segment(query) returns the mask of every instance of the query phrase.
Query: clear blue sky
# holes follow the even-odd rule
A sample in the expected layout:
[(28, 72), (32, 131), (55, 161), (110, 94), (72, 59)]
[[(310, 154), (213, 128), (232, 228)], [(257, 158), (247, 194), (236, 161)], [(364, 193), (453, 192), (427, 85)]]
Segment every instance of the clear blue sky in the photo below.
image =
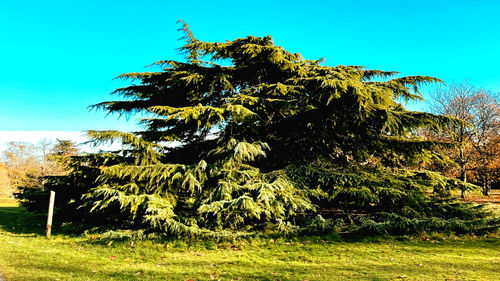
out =
[(185, 19), (197, 38), (207, 41), (229, 40), (248, 35), (260, 36), (271, 35), (277, 44), (293, 52), (298, 52), (308, 59), (326, 58), (326, 65), (362, 65), (376, 69), (400, 71), (404, 75), (431, 75), (447, 81), (454, 79), (468, 79), (475, 85), (500, 91), (500, 20), (500, 1), (437, 1), (336, 1), (88, 1), (43, 1), (1, 0), (0, 5), (0, 131), (11, 130), (79, 131), (89, 129), (134, 129), (135, 120), (130, 121), (87, 110), (88, 105), (111, 99), (110, 92), (121, 85), (114, 77), (124, 72), (143, 71), (145, 66), (160, 59), (180, 59), (175, 50), (183, 44), (178, 39), (182, 34), (177, 31), (177, 19)]

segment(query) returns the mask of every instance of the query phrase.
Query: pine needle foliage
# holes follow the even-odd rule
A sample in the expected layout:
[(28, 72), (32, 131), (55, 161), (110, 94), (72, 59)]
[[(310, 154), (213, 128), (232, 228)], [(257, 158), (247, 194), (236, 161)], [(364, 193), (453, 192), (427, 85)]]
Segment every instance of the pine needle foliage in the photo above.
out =
[(498, 223), (489, 212), (445, 198), (449, 190), (467, 184), (431, 172), (406, 169), (411, 164), (439, 159), (446, 162), (446, 157), (435, 152), (437, 148), (455, 144), (431, 141), (417, 134), (423, 128), (440, 132), (450, 132), (457, 124), (468, 125), (458, 118), (406, 110), (399, 101), (423, 99), (418, 89), (421, 84), (441, 81), (436, 78), (424, 76), (400, 77), (397, 72), (366, 69), (361, 66), (325, 66), (322, 60), (307, 60), (276, 45), (271, 37), (247, 37), (225, 42), (203, 42), (195, 38), (186, 24), (182, 22), (185, 44), (179, 51), (185, 55), (185, 61), (163, 60), (150, 65), (157, 71), (123, 74), (118, 77), (134, 83), (115, 91), (123, 100), (102, 102), (92, 107), (109, 113), (130, 114), (141, 112), (147, 117), (140, 120), (144, 128), (142, 132), (89, 131), (88, 135), (97, 143), (120, 141), (124, 150), (109, 154), (97, 154), (102, 158), (110, 157), (116, 161), (98, 164), (99, 174), (82, 200), (94, 212), (109, 213), (113, 208), (138, 227), (175, 236), (204, 236), (223, 237), (231, 233), (247, 233), (260, 230), (270, 230), (287, 234), (320, 233), (341, 229), (349, 231), (403, 233), (432, 230), (470, 232), (498, 227)]

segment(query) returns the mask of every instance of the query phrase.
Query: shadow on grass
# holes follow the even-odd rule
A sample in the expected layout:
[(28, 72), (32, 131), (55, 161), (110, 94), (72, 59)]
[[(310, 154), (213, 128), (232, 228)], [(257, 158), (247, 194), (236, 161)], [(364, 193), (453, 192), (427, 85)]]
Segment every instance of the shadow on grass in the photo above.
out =
[(25, 208), (21, 207), (13, 206), (0, 206), (0, 229), (6, 232), (10, 233), (14, 235), (20, 235), (24, 236), (29, 235), (44, 235), (45, 231), (46, 215), (40, 214), (36, 214), (28, 212)]
[[(38, 280), (139, 280), (211, 280), (221, 275), (221, 280), (284, 280), (288, 274), (308, 274), (309, 270), (314, 270), (318, 271), (320, 266), (310, 265), (289, 265), (277, 268), (274, 263), (263, 264), (257, 269), (253, 267), (254, 263), (250, 261), (245, 261), (242, 263), (219, 264), (215, 265), (212, 261), (200, 261), (186, 260), (173, 264), (161, 264), (154, 267), (150, 267), (146, 266), (142, 263), (137, 264), (131, 263), (109, 262), (112, 264), (90, 263), (94, 266), (88, 266), (88, 263), (54, 264), (35, 264), (30, 266), (30, 271), (28, 275), (18, 275), (22, 278), (32, 278), (33, 273), (37, 275)], [(149, 262), (154, 264), (154, 260)], [(326, 275), (329, 273), (322, 273)], [(269, 275), (273, 272), (272, 276)]]

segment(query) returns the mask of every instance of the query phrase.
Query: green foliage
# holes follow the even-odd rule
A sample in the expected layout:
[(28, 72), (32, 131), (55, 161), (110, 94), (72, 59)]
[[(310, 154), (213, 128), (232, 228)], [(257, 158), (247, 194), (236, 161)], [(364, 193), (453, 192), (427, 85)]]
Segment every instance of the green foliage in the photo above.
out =
[(386, 233), (395, 234), (431, 232), (461, 233), (482, 232), (492, 231), (498, 228), (500, 224), (500, 219), (494, 212), (485, 205), (476, 205), (472, 203), (462, 203), (450, 197), (449, 191), (459, 189), (470, 189), (478, 187), (458, 180), (447, 178), (435, 172), (377, 167), (358, 166), (340, 167), (316, 163), (308, 166), (290, 166), (289, 171), (295, 180), (305, 186), (321, 188), (327, 195), (314, 202), (319, 205), (318, 213), (326, 217), (330, 216), (343, 219), (342, 229), (352, 232), (382, 234)]
[[(457, 124), (465, 124), (461, 119), (427, 113), (408, 111), (398, 102), (402, 99), (411, 100), (423, 99), (417, 87), (422, 84), (441, 80), (425, 76), (396, 77), (399, 73), (367, 69), (361, 66), (324, 66), (321, 61), (305, 60), (300, 54), (293, 54), (274, 44), (270, 36), (261, 38), (251, 36), (221, 43), (199, 42), (184, 24), (186, 44), (180, 49), (186, 56), (185, 62), (166, 60), (152, 64), (160, 71), (122, 74), (119, 78), (135, 81), (133, 85), (114, 91), (126, 100), (103, 102), (92, 107), (112, 113), (129, 114), (140, 112), (148, 117), (141, 120), (145, 131), (130, 133), (111, 131), (87, 131), (95, 143), (121, 141), (123, 149), (115, 153), (88, 155), (75, 160), (75, 171), (67, 178), (85, 191), (83, 198), (73, 199), (76, 204), (118, 224), (160, 232), (173, 236), (198, 236), (227, 237), (267, 229), (291, 235), (345, 231), (406, 233), (430, 230), (468, 232), (498, 227), (498, 220), (490, 220), (490, 213), (458, 203), (442, 203), (427, 195), (445, 196), (449, 190), (466, 184), (431, 172), (410, 170), (405, 167), (427, 161), (446, 161), (446, 157), (435, 152), (436, 148), (455, 144), (427, 140), (418, 134), (419, 129), (425, 128), (439, 132), (448, 131)], [(437, 213), (436, 208), (449, 209), (453, 216)]]

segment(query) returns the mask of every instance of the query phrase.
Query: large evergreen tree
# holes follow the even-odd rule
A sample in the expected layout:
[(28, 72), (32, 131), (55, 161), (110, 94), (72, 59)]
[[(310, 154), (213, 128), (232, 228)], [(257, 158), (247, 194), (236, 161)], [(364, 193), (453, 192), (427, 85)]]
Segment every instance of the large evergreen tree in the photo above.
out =
[(80, 167), (93, 167), (95, 182), (91, 182), (83, 204), (92, 207), (92, 212), (104, 212), (111, 217), (119, 211), (122, 225), (128, 224), (174, 235), (206, 235), (219, 236), (238, 231), (251, 231), (259, 229), (290, 233), (301, 233), (329, 231), (336, 227), (351, 231), (385, 232), (454, 231), (475, 231), (492, 229), (498, 226), (498, 220), (491, 218), (489, 212), (443, 198), (447, 190), (465, 184), (430, 172), (409, 170), (404, 167), (423, 161), (447, 161), (446, 157), (435, 152), (435, 147), (454, 144), (429, 141), (417, 135), (418, 128), (445, 131), (464, 122), (457, 118), (406, 110), (399, 101), (423, 99), (418, 90), (419, 84), (441, 81), (433, 77), (419, 76), (398, 77), (398, 73), (369, 69), (359, 66), (325, 66), (321, 60), (307, 60), (274, 44), (271, 37), (248, 37), (225, 42), (210, 43), (197, 40), (184, 23), (185, 44), (181, 49), (186, 61), (164, 60), (153, 64), (159, 71), (122, 74), (120, 78), (133, 80), (133, 84), (115, 91), (123, 100), (104, 102), (93, 106), (111, 113), (128, 114), (140, 112), (148, 117), (141, 120), (145, 130), (131, 133), (115, 131), (88, 131), (89, 136), (97, 143), (122, 141), (123, 151), (86, 156), (94, 160), (85, 162), (79, 159)]

